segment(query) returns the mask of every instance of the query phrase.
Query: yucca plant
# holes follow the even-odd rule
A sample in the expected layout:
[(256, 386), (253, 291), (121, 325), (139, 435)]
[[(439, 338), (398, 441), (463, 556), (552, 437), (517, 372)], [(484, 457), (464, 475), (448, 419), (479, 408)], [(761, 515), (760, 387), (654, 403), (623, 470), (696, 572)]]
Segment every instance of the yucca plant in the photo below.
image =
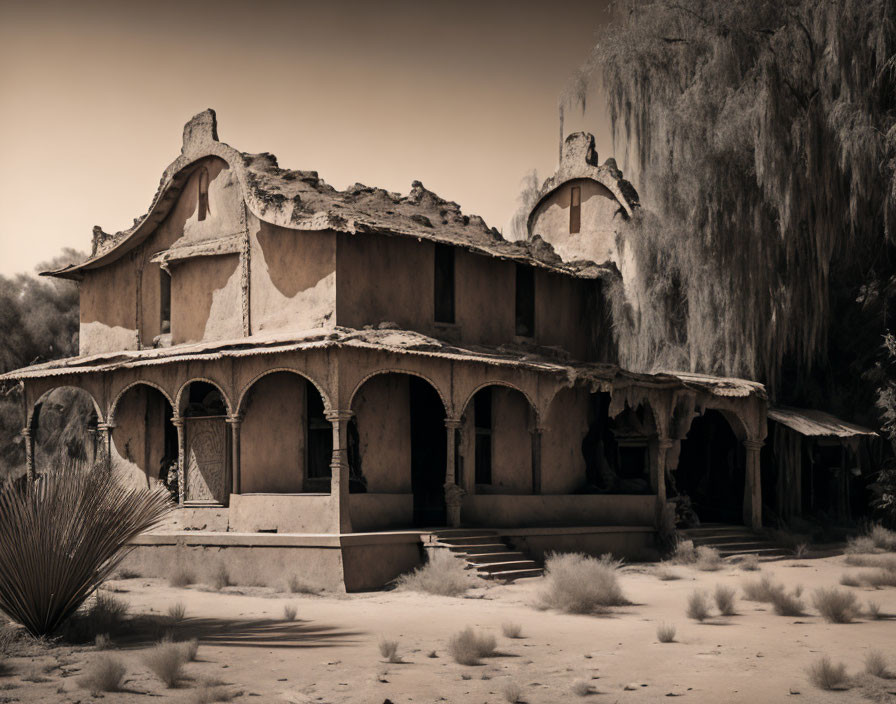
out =
[(162, 487), (152, 489), (126, 487), (117, 479), (108, 462), (92, 465), (64, 464), (40, 475), (34, 483), (23, 486), (6, 483), (0, 490), (0, 609), (35, 636), (50, 635), (71, 616), (120, 563), (129, 551), (128, 544), (134, 537), (158, 525), (172, 507), (169, 493)]

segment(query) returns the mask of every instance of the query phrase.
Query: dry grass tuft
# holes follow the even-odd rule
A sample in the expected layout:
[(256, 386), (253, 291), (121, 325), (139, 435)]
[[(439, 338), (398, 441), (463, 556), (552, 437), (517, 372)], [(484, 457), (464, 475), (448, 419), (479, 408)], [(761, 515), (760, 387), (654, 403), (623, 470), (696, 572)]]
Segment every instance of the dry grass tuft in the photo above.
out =
[(407, 574), (399, 576), (396, 588), (444, 596), (459, 596), (465, 593), (468, 589), (482, 585), (484, 581), (472, 570), (468, 570), (464, 561), (454, 556), (448, 549), (432, 551), (427, 562), (422, 566)]
[(144, 663), (167, 688), (175, 688), (183, 675), (183, 669), (188, 659), (187, 653), (180, 643), (162, 642), (148, 650), (144, 656)]
[(877, 602), (870, 599), (867, 603), (867, 609), (868, 617), (874, 620), (878, 620), (882, 618), (882, 613), (880, 604)]
[(123, 568), (113, 575), (113, 579), (124, 580), (133, 579), (141, 577), (141, 574), (131, 569)]
[(741, 570), (748, 571), (758, 571), (760, 568), (758, 556), (754, 554), (745, 555), (739, 562), (738, 566)]
[(464, 665), (479, 665), (482, 658), (492, 656), (496, 648), (496, 640), (493, 636), (486, 634), (478, 634), (469, 627), (451, 637), (448, 644), (448, 652), (457, 663)]
[(804, 615), (805, 607), (800, 597), (802, 591), (802, 587), (798, 585), (793, 591), (789, 593), (781, 586), (773, 590), (771, 596), (771, 603), (777, 615), (784, 616), (799, 616)]
[(181, 648), (187, 662), (191, 662), (195, 661), (198, 653), (198, 649), (199, 643), (197, 638), (193, 638), (186, 641), (179, 642), (178, 644)]
[(841, 575), (839, 582), (842, 586), (857, 587), (861, 586), (861, 583), (857, 576), (851, 573), (845, 573)]
[(167, 614), (170, 621), (174, 626), (184, 621), (186, 614), (186, 608), (183, 602), (176, 602), (168, 606)]
[(506, 622), (502, 624), (502, 632), (505, 637), (512, 639), (517, 639), (522, 638), (522, 627), (520, 624), (511, 622)]
[(888, 555), (882, 555), (876, 554), (872, 555), (860, 554), (848, 554), (845, 559), (846, 564), (851, 566), (879, 568), (889, 570), (896, 571), (896, 557)]
[(195, 573), (191, 570), (185, 567), (177, 567), (169, 577), (168, 583), (170, 587), (181, 588), (194, 584), (196, 581)]
[(896, 569), (878, 569), (867, 572), (862, 575), (862, 581), (869, 586), (878, 589), (888, 587), (896, 587)]
[(846, 671), (846, 667), (844, 663), (833, 664), (827, 656), (823, 656), (809, 667), (807, 671), (810, 681), (817, 687), (824, 690), (829, 690), (844, 689), (848, 679)]
[(716, 585), (713, 596), (716, 605), (720, 613), (725, 616), (731, 616), (737, 614), (734, 607), (736, 595), (736, 591), (732, 588), (721, 585)]
[(284, 605), (283, 614), (284, 620), (291, 621), (295, 620), (297, 614), (297, 610), (296, 605), (288, 604)]
[(670, 558), (670, 561), (676, 564), (694, 564), (697, 560), (697, 553), (692, 540), (679, 540), (676, 545)]
[(773, 594), (782, 588), (772, 582), (771, 578), (766, 575), (757, 580), (744, 581), (741, 586), (744, 596), (746, 600), (764, 603), (771, 603), (773, 599)]
[(379, 650), (383, 659), (390, 663), (398, 663), (402, 662), (402, 658), (398, 654), (398, 641), (383, 639), (379, 643)]
[(886, 658), (882, 652), (878, 650), (872, 649), (867, 652), (865, 658), (865, 672), (876, 677), (884, 679), (891, 679), (895, 676), (889, 669)]
[(681, 579), (681, 575), (676, 572), (664, 563), (663, 563), (654, 568), (654, 574), (660, 581), (672, 581)]
[(725, 566), (725, 562), (721, 557), (718, 550), (712, 547), (706, 546), (698, 546), (696, 549), (696, 561), (695, 565), (698, 570), (703, 571), (717, 571), (721, 569)]
[(108, 654), (101, 654), (96, 657), (89, 666), (86, 673), (79, 680), (80, 686), (94, 694), (102, 692), (119, 692), (126, 673), (126, 668), (119, 659)]
[(97, 650), (106, 650), (111, 649), (112, 645), (111, 639), (109, 634), (99, 634), (95, 636), (94, 644)]
[(219, 563), (211, 576), (211, 586), (214, 590), (219, 591), (232, 585), (229, 573), (226, 567), (223, 563)]
[(688, 617), (701, 622), (708, 618), (710, 609), (708, 596), (703, 592), (694, 590), (688, 598), (686, 613)]
[(896, 551), (896, 531), (890, 530), (878, 524), (872, 527), (869, 536), (875, 548), (886, 551)]
[(623, 605), (630, 603), (625, 597), (618, 582), (617, 572), (621, 563), (608, 555), (596, 558), (576, 553), (559, 554), (554, 552), (547, 557), (545, 565), (545, 586), (539, 596), (541, 605), (547, 608), (554, 608), (564, 612), (576, 614), (605, 613), (609, 607)]
[(571, 690), (574, 694), (580, 697), (584, 697), (593, 693), (593, 687), (587, 680), (579, 679), (572, 682)]
[(814, 606), (829, 623), (849, 623), (858, 615), (860, 611), (855, 594), (835, 588), (819, 588), (814, 592), (813, 601)]
[(221, 685), (207, 684), (202, 684), (191, 693), (190, 704), (216, 704), (222, 702), (229, 702), (242, 694), (240, 691), (229, 689)]
[(300, 579), (296, 576), (292, 576), (289, 581), (288, 586), (289, 591), (294, 594), (317, 594), (322, 590)]
[(662, 623), (657, 628), (657, 638), (662, 643), (669, 643), (675, 641), (676, 631), (676, 627), (672, 624)]
[(515, 682), (509, 680), (502, 688), (502, 695), (505, 701), (511, 704), (515, 704), (522, 701), (522, 688)]

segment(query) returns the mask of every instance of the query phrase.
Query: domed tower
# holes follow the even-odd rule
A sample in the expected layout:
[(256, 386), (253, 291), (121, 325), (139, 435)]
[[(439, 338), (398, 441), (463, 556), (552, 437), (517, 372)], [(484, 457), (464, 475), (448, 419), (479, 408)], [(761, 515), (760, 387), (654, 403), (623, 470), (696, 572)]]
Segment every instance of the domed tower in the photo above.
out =
[(561, 160), (557, 172), (544, 182), (527, 222), (529, 240), (537, 236), (550, 243), (564, 261), (589, 260), (599, 264), (613, 262), (625, 276), (625, 268), (619, 235), (623, 233), (636, 208), (640, 207), (638, 195), (633, 186), (624, 179), (613, 158), (599, 165), (593, 135), (581, 132), (569, 134), (564, 143)]

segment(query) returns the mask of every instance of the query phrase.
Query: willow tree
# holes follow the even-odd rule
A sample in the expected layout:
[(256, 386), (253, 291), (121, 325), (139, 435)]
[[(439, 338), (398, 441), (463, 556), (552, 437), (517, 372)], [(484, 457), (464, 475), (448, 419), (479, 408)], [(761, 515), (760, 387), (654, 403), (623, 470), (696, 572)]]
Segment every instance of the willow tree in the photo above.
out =
[(595, 50), (571, 84), (564, 106), (584, 99), (587, 77), (600, 79), (608, 103), (615, 145), (635, 172), (650, 217), (641, 217), (629, 242), (641, 266), (641, 300), (654, 309), (616, 318), (622, 361), (652, 368), (678, 362), (694, 370), (756, 378), (790, 398), (830, 393), (869, 368), (887, 324), (887, 300), (894, 291), (892, 278), (896, 212), (896, 8), (895, 0), (625, 0), (617, 6), (616, 19), (601, 30)]

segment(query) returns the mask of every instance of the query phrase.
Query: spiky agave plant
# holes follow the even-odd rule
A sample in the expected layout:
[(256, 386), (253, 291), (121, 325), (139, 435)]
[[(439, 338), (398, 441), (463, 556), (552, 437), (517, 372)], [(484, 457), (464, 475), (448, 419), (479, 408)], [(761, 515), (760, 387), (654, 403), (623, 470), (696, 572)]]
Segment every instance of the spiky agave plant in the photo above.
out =
[(151, 489), (126, 487), (118, 480), (108, 463), (101, 462), (91, 466), (63, 465), (41, 475), (35, 483), (24, 486), (7, 483), (0, 489), (0, 609), (36, 636), (51, 634), (74, 613), (129, 552), (128, 543), (139, 534), (157, 525), (172, 507), (169, 493), (162, 487)]

